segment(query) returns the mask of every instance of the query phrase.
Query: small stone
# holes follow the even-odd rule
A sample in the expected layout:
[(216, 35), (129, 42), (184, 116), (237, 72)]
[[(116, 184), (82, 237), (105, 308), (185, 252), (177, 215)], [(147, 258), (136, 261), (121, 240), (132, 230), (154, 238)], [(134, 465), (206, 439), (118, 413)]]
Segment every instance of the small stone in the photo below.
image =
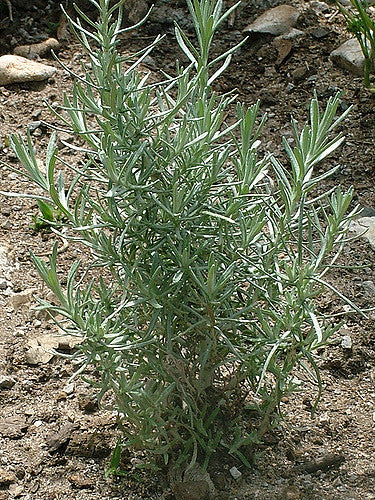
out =
[(275, 63), (276, 66), (280, 66), (290, 54), (292, 49), (292, 43), (289, 39), (285, 39), (281, 37), (277, 37), (274, 41), (273, 44), (276, 48), (277, 49), (278, 55), (277, 59)]
[(23, 291), (15, 294), (9, 297), (8, 302), (9, 306), (14, 307), (12, 308), (16, 310), (20, 309), (27, 304), (30, 304), (32, 300), (33, 294), (35, 290), (36, 289), (27, 289)]
[(229, 471), (233, 479), (237, 480), (241, 478), (242, 474), (234, 465)]
[(314, 83), (318, 81), (319, 77), (318, 75), (313, 75), (309, 77), (308, 77), (306, 81), (310, 83)]
[(16, 482), (17, 479), (14, 473), (11, 471), (5, 470), (7, 469), (0, 468), (0, 488), (4, 488), (9, 487), (12, 483)]
[(144, 65), (145, 65), (149, 68), (153, 70), (158, 70), (157, 65), (154, 59), (149, 55), (145, 56), (142, 61)]
[(91, 458), (104, 458), (111, 454), (112, 449), (111, 448), (112, 436), (109, 432), (106, 433), (102, 432), (90, 432), (74, 433), (69, 441), (66, 451), (67, 455), (77, 456)]
[(289, 5), (284, 4), (273, 8), (266, 11), (251, 24), (244, 29), (243, 32), (247, 33), (270, 34), (275, 36), (284, 34), (291, 30), (296, 24), (301, 13), (295, 8)]
[(3, 279), (0, 279), (0, 290), (6, 290), (8, 286), (7, 280)]
[(126, 14), (128, 19), (132, 24), (136, 24), (142, 20), (146, 16), (149, 9), (148, 1), (144, 0), (127, 0), (126, 5)]
[(323, 426), (327, 426), (330, 422), (330, 420), (328, 414), (328, 413), (324, 413), (319, 417), (319, 421)]
[(0, 86), (14, 83), (18, 83), (34, 81), (42, 81), (48, 79), (56, 72), (56, 68), (49, 66), (15, 55), (5, 55), (0, 57)]
[(375, 217), (361, 217), (357, 220), (351, 222), (350, 227), (350, 231), (355, 232), (358, 236), (360, 235), (367, 239), (373, 248), (375, 248)]
[(341, 346), (343, 349), (350, 350), (352, 349), (352, 340), (350, 336), (349, 335), (345, 335), (344, 337), (343, 335), (341, 342)]
[(78, 425), (73, 423), (70, 423), (63, 425), (59, 431), (51, 434), (47, 436), (46, 441), (47, 446), (50, 453), (52, 453), (64, 448), (68, 443), (72, 436), (72, 432), (77, 429)]
[(361, 207), (360, 213), (360, 217), (375, 217), (375, 208), (374, 208), (370, 206), (363, 206), (365, 207)]
[(330, 34), (330, 31), (325, 28), (321, 26), (318, 26), (311, 31), (311, 35), (316, 39), (318, 40), (322, 39), (326, 37)]
[(336, 49), (330, 54), (330, 58), (333, 64), (343, 69), (347, 70), (353, 74), (359, 76), (363, 76), (364, 72), (365, 59), (361, 49), (361, 47), (357, 39), (354, 38), (349, 40)]
[(306, 34), (304, 31), (294, 28), (292, 28), (292, 29), (282, 35), (281, 34), (281, 38), (289, 40), (294, 40), (303, 36), (306, 36)]
[(48, 38), (48, 39), (40, 43), (28, 45), (19, 46), (14, 49), (14, 54), (26, 58), (30, 59), (34, 59), (37, 57), (47, 54), (52, 50), (56, 51), (60, 48), (60, 43), (54, 38)]
[(37, 109), (33, 112), (31, 116), (32, 116), (33, 119), (37, 120), (40, 116), (41, 115), (43, 110), (39, 108)]
[(27, 126), (27, 127), (31, 134), (37, 130), (41, 125), (41, 121), (37, 120), (30, 122)]
[(21, 496), (24, 490), (23, 486), (22, 485), (12, 484), (9, 486), (9, 490), (8, 490), (11, 497), (12, 498), (17, 498)]
[(75, 385), (72, 381), (72, 383), (67, 384), (63, 387), (63, 391), (64, 391), (66, 395), (69, 395), (73, 393), (75, 389)]
[(65, 351), (69, 351), (73, 350), (74, 346), (83, 340), (71, 335), (44, 334), (28, 340), (29, 349), (26, 353), (26, 362), (31, 365), (35, 365), (48, 363), (54, 356), (56, 350)]
[(4, 418), (5, 419), (0, 420), (0, 433), (3, 437), (7, 437), (11, 439), (18, 439), (22, 437), (27, 430), (28, 425), (23, 417), (16, 415), (16, 416)]
[(325, 13), (330, 11), (330, 7), (324, 2), (319, 1), (315, 0), (316, 1), (312, 1), (310, 5), (314, 9), (318, 12)]
[(39, 346), (35, 347), (31, 347), (25, 354), (25, 357), (26, 363), (32, 366), (48, 363), (54, 356), (55, 355), (51, 352), (47, 351), (43, 346)]
[(307, 70), (306, 66), (298, 66), (292, 73), (292, 77), (295, 82), (301, 81), (302, 80), (306, 77), (308, 73), (308, 68)]
[(1, 375), (0, 378), (0, 389), (10, 389), (14, 386), (16, 382), (12, 377), (4, 375)]
[(69, 477), (69, 480), (74, 488), (79, 489), (91, 489), (94, 487), (94, 483), (90, 478), (78, 474), (74, 474)]
[(375, 295), (375, 285), (373, 281), (369, 280), (362, 282), (362, 286), (366, 292), (370, 295)]
[(78, 404), (80, 409), (86, 413), (92, 413), (98, 410), (98, 400), (96, 396), (85, 394), (79, 394), (78, 399)]

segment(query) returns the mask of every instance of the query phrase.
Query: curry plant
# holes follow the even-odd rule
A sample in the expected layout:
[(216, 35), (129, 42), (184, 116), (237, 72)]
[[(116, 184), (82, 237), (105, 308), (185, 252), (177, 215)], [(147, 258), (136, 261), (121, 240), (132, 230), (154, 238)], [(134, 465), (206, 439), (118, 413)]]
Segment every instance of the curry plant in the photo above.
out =
[[(330, 99), (322, 113), (315, 98), (310, 104), (310, 123), (300, 130), (294, 122), (295, 146), (283, 141), (290, 164), (284, 165), (271, 153), (259, 156), (257, 148), (264, 119), (257, 119), (259, 105), (235, 105), (235, 94), (218, 95), (212, 84), (227, 67), (236, 47), (212, 59), (209, 52), (214, 35), (231, 11), (223, 13), (221, 0), (186, 0), (196, 29), (196, 43), (176, 25), (177, 42), (191, 63), (185, 68), (178, 66), (175, 77), (164, 76), (160, 83), (153, 83), (139, 66), (154, 44), (127, 60), (116, 47), (122, 32), (120, 2), (112, 6), (110, 0), (90, 0), (100, 13), (96, 22), (77, 9), (81, 19), (69, 21), (90, 60), (83, 65), (84, 75), (74, 75), (72, 93), (64, 95), (60, 119), (84, 141), (85, 165), (62, 163), (72, 179), (68, 184), (56, 166), (60, 160), (54, 133), (46, 152), (46, 175), (38, 168), (32, 146), (16, 134), (10, 139), (14, 150), (22, 161), (25, 175), (45, 192), (34, 196), (61, 211), (64, 236), (86, 247), (87, 255), (73, 264), (63, 285), (55, 249), (48, 264), (36, 256), (32, 257), (39, 274), (56, 296), (57, 306), (40, 298), (40, 307), (64, 318), (59, 324), (68, 332), (83, 338), (74, 357), (84, 375), (86, 366), (95, 365), (99, 378), (90, 382), (98, 389), (99, 397), (110, 391), (123, 433), (121, 445), (146, 450), (163, 461), (186, 467), (198, 461), (205, 466), (214, 452), (222, 448), (248, 465), (252, 446), (262, 438), (278, 412), (281, 399), (299, 387), (304, 376), (320, 389), (320, 376), (315, 352), (324, 345), (334, 329), (317, 311), (315, 301), (325, 285), (324, 275), (342, 248), (352, 214), (346, 215), (353, 192), (336, 189), (322, 193), (322, 181), (336, 170), (314, 172), (317, 165), (343, 142), (343, 136), (331, 134), (344, 115), (337, 117), (338, 96)], [(224, 120), (231, 109), (237, 114), (231, 125)]]
[(364, 72), (364, 85), (373, 92), (374, 90), (371, 86), (370, 76), (374, 73), (375, 67), (375, 22), (368, 10), (369, 8), (369, 2), (366, 0), (350, 0), (353, 8), (346, 8), (337, 0), (337, 4), (345, 19), (349, 31), (354, 34), (358, 41), (365, 59)]

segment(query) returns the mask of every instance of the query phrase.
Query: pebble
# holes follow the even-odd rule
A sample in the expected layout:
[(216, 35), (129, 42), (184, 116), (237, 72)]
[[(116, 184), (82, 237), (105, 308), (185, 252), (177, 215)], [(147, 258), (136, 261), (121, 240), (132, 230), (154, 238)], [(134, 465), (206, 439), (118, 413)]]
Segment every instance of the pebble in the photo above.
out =
[(11, 496), (11, 498), (17, 498), (21, 496), (24, 490), (23, 485), (11, 484), (9, 488), (9, 493)]
[(78, 428), (78, 425), (74, 423), (67, 423), (61, 427), (59, 431), (48, 435), (46, 438), (46, 442), (49, 452), (54, 452), (65, 447), (66, 444), (68, 443), (72, 436), (72, 432)]
[(330, 57), (332, 63), (338, 67), (349, 71), (353, 74), (359, 76), (363, 76), (364, 71), (365, 59), (363, 54), (359, 42), (354, 38), (347, 41), (335, 50), (331, 52)]
[(349, 335), (345, 335), (344, 337), (343, 335), (341, 342), (341, 346), (343, 349), (350, 350), (352, 349), (352, 340), (350, 336)]
[(66, 395), (70, 395), (70, 394), (74, 393), (75, 389), (75, 385), (72, 381), (72, 383), (66, 384), (63, 388), (63, 390)]
[(296, 24), (301, 13), (294, 7), (285, 4), (273, 8), (266, 11), (242, 31), (246, 33), (270, 34), (276, 36), (286, 33), (292, 29)]
[(294, 28), (293, 28), (279, 37), (283, 38), (281, 39), (294, 40), (298, 38), (301, 38), (302, 36), (306, 36), (306, 34), (304, 31)]
[(370, 295), (375, 295), (375, 285), (373, 281), (369, 280), (362, 282), (362, 286), (366, 292)]
[(36, 120), (29, 123), (28, 123), (27, 127), (30, 132), (31, 133), (32, 133), (36, 130), (41, 126), (42, 122), (38, 120)]
[(86, 476), (83, 476), (78, 474), (74, 474), (69, 477), (69, 480), (73, 487), (77, 489), (91, 489), (94, 487), (94, 483), (91, 479)]
[(308, 72), (308, 70), (306, 66), (300, 66), (293, 70), (293, 71), (291, 75), (294, 81), (297, 82), (301, 81), (302, 80), (307, 76)]
[(27, 430), (28, 426), (24, 417), (16, 415), (17, 416), (8, 417), (0, 420), (0, 433), (3, 437), (7, 437), (10, 439), (18, 439), (22, 437)]
[(36, 81), (42, 81), (48, 79), (56, 72), (56, 68), (15, 55), (5, 55), (0, 57), (0, 86), (14, 83), (18, 83)]
[(15, 47), (14, 51), (13, 51), (15, 55), (21, 56), (25, 58), (32, 59), (48, 54), (51, 50), (56, 51), (60, 48), (60, 43), (54, 38), (48, 38), (48, 39), (40, 43), (28, 45), (24, 45)]
[(27, 289), (23, 291), (15, 294), (9, 297), (8, 301), (8, 305), (14, 309), (17, 310), (21, 309), (23, 305), (24, 306), (31, 303), (33, 295), (35, 289)]
[(311, 2), (311, 7), (317, 11), (323, 13), (329, 12), (330, 11), (330, 7), (324, 2), (318, 1), (316, 0)]
[(318, 40), (322, 39), (326, 37), (330, 34), (330, 31), (327, 29), (321, 26), (318, 26), (311, 31), (311, 34), (314, 38)]
[(285, 39), (281, 37), (276, 37), (272, 45), (276, 47), (278, 54), (277, 61), (276, 59), (275, 65), (277, 66), (281, 65), (290, 54), (290, 53), (292, 49), (292, 43), (289, 39)]
[(360, 235), (367, 239), (372, 247), (375, 248), (375, 216), (371, 217), (361, 217), (356, 221), (352, 221), (350, 225), (350, 230), (359, 236)]
[(43, 110), (39, 108), (37, 109), (33, 112), (31, 116), (32, 116), (33, 119), (37, 120), (40, 116), (41, 115)]
[(97, 396), (83, 393), (80, 393), (78, 397), (78, 405), (80, 409), (86, 413), (91, 413), (95, 412), (99, 408)]
[(234, 465), (229, 471), (233, 479), (237, 480), (241, 478), (242, 474)]
[(136, 24), (142, 20), (146, 16), (149, 9), (148, 1), (144, 0), (127, 0), (126, 5), (126, 14), (128, 19), (132, 24)]
[(17, 481), (17, 479), (15, 474), (11, 471), (7, 470), (3, 468), (0, 468), (0, 488), (10, 487), (8, 486), (13, 483)]
[(1, 375), (0, 378), (0, 389), (10, 389), (14, 386), (16, 382), (12, 377), (5, 375)]

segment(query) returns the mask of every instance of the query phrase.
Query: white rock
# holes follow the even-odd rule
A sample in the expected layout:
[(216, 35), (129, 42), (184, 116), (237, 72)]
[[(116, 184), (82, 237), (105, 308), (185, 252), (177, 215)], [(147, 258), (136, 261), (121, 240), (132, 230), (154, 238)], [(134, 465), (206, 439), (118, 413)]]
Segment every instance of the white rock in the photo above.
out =
[(352, 221), (350, 225), (350, 230), (358, 235), (363, 235), (369, 242), (374, 249), (375, 247), (375, 217), (361, 217), (356, 221)]
[(5, 55), (0, 57), (0, 85), (5, 85), (13, 83), (17, 83), (35, 81), (41, 81), (49, 78), (56, 72), (56, 68), (33, 61), (26, 58), (15, 55)]
[(352, 348), (352, 340), (350, 336), (348, 335), (346, 335), (342, 337), (341, 343), (341, 347), (344, 349), (351, 350)]
[(244, 29), (244, 33), (266, 33), (277, 36), (290, 31), (296, 24), (301, 13), (295, 7), (285, 4), (273, 8), (266, 11), (251, 24)]
[(353, 74), (359, 76), (363, 76), (364, 72), (365, 59), (361, 49), (361, 47), (357, 39), (354, 38), (347, 41), (335, 50), (330, 54), (330, 58), (333, 64), (341, 68), (349, 71)]
[(242, 475), (242, 474), (234, 465), (229, 471), (232, 477), (236, 480), (238, 480)]
[(63, 388), (63, 392), (65, 392), (67, 396), (68, 395), (72, 394), (75, 390), (75, 385), (73, 381), (72, 383), (66, 384)]

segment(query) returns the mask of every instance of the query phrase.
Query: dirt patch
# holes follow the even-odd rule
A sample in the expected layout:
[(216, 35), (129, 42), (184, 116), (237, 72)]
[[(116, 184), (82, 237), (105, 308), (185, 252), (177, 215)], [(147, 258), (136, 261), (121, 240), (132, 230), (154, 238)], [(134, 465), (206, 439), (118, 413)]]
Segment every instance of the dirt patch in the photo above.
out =
[[(47, 255), (56, 239), (51, 233), (33, 231), (33, 218), (39, 213), (34, 201), (2, 196), (0, 209), (0, 432), (2, 439), (0, 465), (0, 498), (50, 499), (173, 498), (165, 476), (142, 469), (142, 452), (124, 456), (122, 466), (126, 474), (122, 478), (105, 477), (110, 451), (115, 445), (118, 434), (115, 418), (111, 411), (96, 406), (93, 389), (78, 379), (69, 381), (75, 369), (70, 362), (50, 354), (52, 347), (68, 354), (73, 349), (69, 342), (56, 346), (57, 329), (50, 320), (34, 311), (34, 294), (46, 297), (48, 292), (37, 277), (29, 256), (29, 250)], [(367, 320), (352, 312), (330, 346), (319, 354), (324, 388), (321, 403), (312, 417), (311, 410), (317, 390), (314, 386), (282, 403), (285, 418), (278, 428), (268, 433), (251, 471), (236, 465), (240, 473), (236, 480), (230, 470), (233, 464), (228, 456), (210, 466), (210, 476), (223, 499), (375, 499), (374, 434), (375, 404), (375, 313), (369, 312)], [(375, 214), (374, 124), (374, 100), (363, 89), (361, 79), (334, 67), (329, 59), (329, 53), (348, 37), (341, 17), (333, 5), (320, 2), (290, 2), (303, 11), (297, 27), (304, 34), (288, 43), (277, 44), (272, 37), (252, 37), (236, 54), (230, 67), (217, 84), (217, 90), (223, 92), (238, 88), (239, 99), (250, 105), (259, 99), (268, 119), (262, 135), (262, 147), (282, 158), (281, 136), (291, 139), (290, 114), (302, 122), (306, 118), (308, 101), (316, 93), (322, 106), (339, 90), (343, 92), (341, 110), (353, 105), (350, 117), (342, 126), (348, 141), (320, 168), (325, 170), (338, 164), (340, 169), (322, 188), (354, 185), (355, 201), (371, 215)], [(62, 90), (70, 91), (71, 77), (48, 55), (41, 62), (60, 68), (54, 77), (46, 81), (0, 87), (1, 159), (16, 167), (18, 162), (8, 147), (7, 134), (31, 129), (37, 152), (42, 159), (50, 133), (43, 122), (57, 123), (43, 101), (54, 107), (60, 102)], [(190, 32), (192, 26), (183, 3), (159, 0), (148, 22), (134, 34), (123, 39), (121, 49), (131, 51), (149, 44), (156, 34), (163, 33), (165, 37), (145, 63), (157, 77), (159, 69), (173, 73), (177, 57), (186, 62), (174, 42), (173, 20)], [(329, 281), (363, 309), (375, 307), (375, 294), (368, 282), (375, 282), (375, 251), (365, 239), (349, 243), (337, 264), (330, 274)], [(15, 46), (38, 42), (56, 35), (61, 20), (56, 2), (43, 2), (43, 14), (37, 3), (21, 8), (14, 2), (13, 23), (3, 20), (0, 24), (0, 54), (10, 53)], [(278, 2), (270, 1), (245, 1), (220, 32), (214, 50), (220, 52), (243, 39), (242, 30), (262, 12)], [(61, 41), (59, 56), (64, 64), (78, 71), (84, 56), (79, 45), (69, 36)], [(26, 192), (29, 185), (17, 174), (1, 166), (1, 191)], [(320, 308), (328, 314), (342, 313), (343, 302), (328, 291), (321, 299)], [(68, 267), (81, 253), (71, 245), (60, 254), (61, 265)], [(69, 162), (80, 162), (79, 156), (67, 150), (61, 141), (61, 152)], [(8, 15), (5, 1), (0, 7), (2, 14)]]

